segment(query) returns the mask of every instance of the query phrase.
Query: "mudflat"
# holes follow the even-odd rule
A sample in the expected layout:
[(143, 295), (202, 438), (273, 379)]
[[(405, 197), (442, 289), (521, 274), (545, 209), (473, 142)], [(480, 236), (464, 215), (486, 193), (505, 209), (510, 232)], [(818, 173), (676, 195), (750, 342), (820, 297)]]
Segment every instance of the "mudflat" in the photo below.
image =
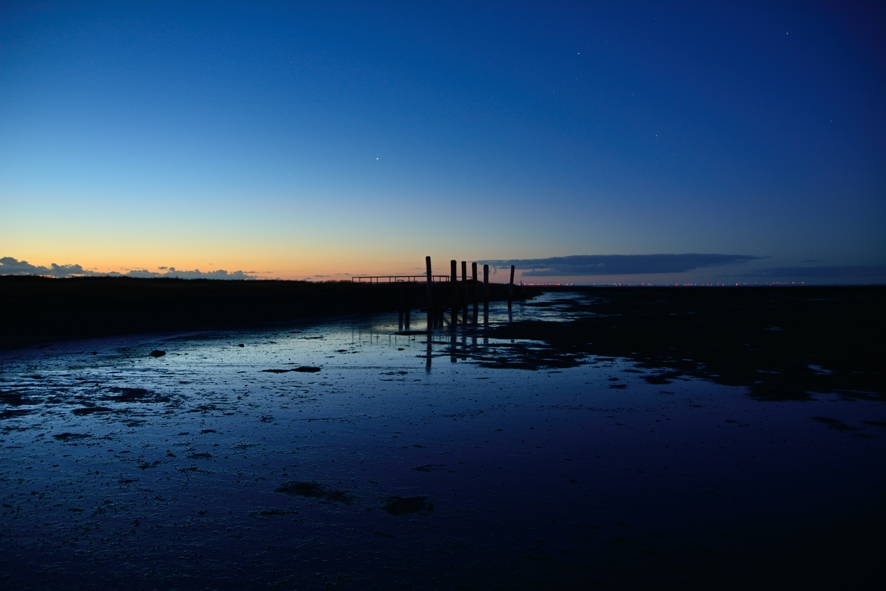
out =
[(882, 589), (883, 528), (886, 524), (886, 412), (879, 347), (857, 338), (860, 331), (882, 329), (880, 288), (606, 289), (546, 293), (509, 309), (501, 302), (427, 330), (419, 313), (404, 327), (396, 313), (50, 342), (0, 352), (0, 586), (7, 588), (243, 589), (526, 589), (745, 588), (769, 585)]
[[(347, 281), (335, 282), (312, 282), (273, 280), (225, 281), (221, 280), (109, 277), (55, 278), (31, 276), (0, 276), (0, 307), (11, 312), (0, 317), (0, 348), (19, 347), (42, 342), (149, 332), (250, 326), (260, 323), (390, 311), (408, 304), (417, 308), (426, 307), (426, 286), (419, 284), (398, 283), (377, 285)], [(489, 298), (495, 301), (507, 299), (507, 285), (492, 284)], [(444, 283), (436, 286), (441, 301), (451, 299), (450, 288)], [(523, 299), (538, 291), (517, 287), (513, 297)]]
[(590, 354), (634, 359), (657, 373), (649, 378), (654, 383), (664, 383), (675, 377), (687, 375), (708, 379), (723, 385), (749, 387), (753, 396), (762, 400), (807, 400), (812, 392), (838, 392), (845, 397), (886, 397), (886, 341), (886, 287), (780, 287), (592, 288), (576, 291), (582, 298), (525, 304), (531, 307), (556, 307), (564, 322), (546, 322), (537, 319), (507, 323), (488, 334), (497, 338), (526, 339), (546, 342), (547, 348), (541, 351), (535, 347), (516, 363), (556, 365), (569, 365)]

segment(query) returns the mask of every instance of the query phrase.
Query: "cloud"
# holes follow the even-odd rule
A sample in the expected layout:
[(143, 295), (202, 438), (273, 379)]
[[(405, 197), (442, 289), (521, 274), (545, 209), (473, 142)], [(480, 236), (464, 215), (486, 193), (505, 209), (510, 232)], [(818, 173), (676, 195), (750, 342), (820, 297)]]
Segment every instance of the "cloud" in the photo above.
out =
[(0, 262), (0, 275), (39, 275), (56, 277), (60, 278), (78, 276), (100, 276), (146, 278), (162, 277), (164, 278), (236, 280), (255, 279), (254, 272), (242, 271), (228, 272), (224, 270), (218, 270), (205, 273), (198, 270), (190, 271), (180, 271), (172, 267), (158, 267), (167, 271), (163, 273), (134, 269), (122, 274), (117, 272), (103, 273), (86, 270), (79, 265), (58, 265), (54, 263), (49, 267), (32, 265), (26, 261), (19, 261), (11, 257), (1, 257)]
[(65, 277), (75, 275), (93, 275), (93, 272), (85, 270), (79, 265), (58, 265), (53, 263), (50, 267), (32, 265), (26, 261), (19, 261), (11, 257), (2, 257), (0, 260), (0, 274), (9, 275), (39, 275), (59, 277)]
[(743, 255), (702, 254), (656, 254), (652, 255), (581, 255), (535, 259), (497, 260), (479, 261), (479, 263), (492, 265), (496, 267), (508, 267), (512, 265), (521, 270), (524, 277), (547, 277), (592, 276), (646, 274), (681, 273), (703, 267), (716, 267), (757, 260), (763, 257)]
[[(185, 279), (254, 279), (252, 272), (236, 271), (230, 273), (224, 270), (218, 270), (207, 272), (202, 272), (198, 269), (193, 271), (182, 271), (178, 270), (173, 267), (171, 267), (163, 274), (156, 273), (149, 276), (157, 277), (165, 277)], [(146, 270), (139, 273), (148, 273)]]
[(886, 278), (886, 265), (872, 265), (870, 266), (829, 266), (807, 267), (783, 267), (763, 269), (754, 272), (752, 275), (767, 278), (789, 278), (793, 277), (816, 278), (868, 278), (875, 277)]

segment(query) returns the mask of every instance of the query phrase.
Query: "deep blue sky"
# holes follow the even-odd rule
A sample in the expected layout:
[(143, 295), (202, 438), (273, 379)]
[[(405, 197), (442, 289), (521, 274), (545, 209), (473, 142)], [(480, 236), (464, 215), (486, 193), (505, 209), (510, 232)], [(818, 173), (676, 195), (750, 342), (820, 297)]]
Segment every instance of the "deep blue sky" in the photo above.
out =
[[(98, 271), (174, 267), (254, 271), (272, 277), (415, 272), (429, 253), (442, 270), (451, 258), (519, 263), (534, 280), (652, 282), (813, 280), (817, 282), (886, 281), (886, 11), (879, 3), (644, 3), (405, 3), (7, 2), (0, 5), (0, 254), (37, 265), (76, 264)], [(623, 268), (591, 258), (565, 275), (550, 257), (686, 254), (734, 255), (717, 264), (656, 273), (655, 258)]]

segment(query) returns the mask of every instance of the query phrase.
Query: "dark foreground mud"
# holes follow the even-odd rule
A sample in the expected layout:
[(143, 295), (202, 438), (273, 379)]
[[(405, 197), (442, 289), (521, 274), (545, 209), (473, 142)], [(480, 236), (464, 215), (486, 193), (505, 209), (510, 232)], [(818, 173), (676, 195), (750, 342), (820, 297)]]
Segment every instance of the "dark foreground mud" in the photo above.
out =
[[(418, 284), (373, 285), (346, 281), (317, 283), (275, 280), (247, 281), (116, 278), (96, 277), (58, 279), (45, 277), (17, 276), (0, 276), (0, 308), (10, 312), (0, 315), (0, 349), (27, 346), (43, 342), (153, 332), (252, 326), (263, 323), (392, 311), (408, 304), (417, 309), (426, 307), (426, 286)], [(507, 285), (490, 283), (490, 300), (496, 301), (508, 298)], [(439, 304), (449, 305), (451, 290), (443, 283), (436, 286), (436, 296)], [(517, 286), (513, 295), (519, 301), (539, 291)]]
[[(886, 404), (883, 399), (880, 357), (848, 341), (848, 324), (877, 328), (879, 290), (752, 292), (750, 300), (710, 291), (607, 290), (542, 296), (509, 312), (505, 305), (426, 332), (421, 323), (401, 327), (396, 314), (314, 323), (279, 324), (261, 328), (94, 339), (0, 351), (0, 589), (301, 589), (383, 590), (396, 589), (560, 589), (885, 588), (882, 557), (886, 551)], [(809, 324), (824, 330), (825, 338), (809, 334)], [(720, 306), (732, 311), (729, 320), (718, 317)], [(775, 397), (782, 383), (791, 394)]]
[[(752, 395), (762, 400), (808, 400), (813, 393), (834, 393), (851, 398), (886, 398), (886, 288), (820, 287), (734, 287), (730, 288), (642, 288), (586, 290), (572, 298), (549, 303), (526, 302), (528, 307), (557, 307), (559, 313), (570, 319), (564, 322), (516, 321), (488, 332), (488, 337), (542, 341), (548, 346), (541, 349), (536, 345), (506, 362), (538, 367), (577, 365), (590, 356), (627, 357), (659, 372), (646, 378), (650, 383), (663, 384), (685, 375), (707, 379), (723, 385), (750, 387)], [(526, 345), (514, 345), (515, 352)]]

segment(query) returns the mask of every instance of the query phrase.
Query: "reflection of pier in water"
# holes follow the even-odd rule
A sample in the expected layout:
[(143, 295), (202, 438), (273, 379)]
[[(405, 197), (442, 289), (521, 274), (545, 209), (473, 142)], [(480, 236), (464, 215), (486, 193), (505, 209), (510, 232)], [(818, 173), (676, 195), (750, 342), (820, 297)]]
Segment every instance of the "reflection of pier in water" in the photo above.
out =
[[(483, 277), (481, 282), (478, 276), (478, 263), (472, 261), (470, 278), (466, 261), (461, 261), (461, 281), (458, 276), (458, 261), (450, 260), (450, 275), (434, 275), (432, 271), (431, 256), (426, 258), (426, 273), (422, 275), (401, 275), (363, 276), (353, 277), (351, 282), (396, 289), (398, 302), (398, 335), (426, 335), (426, 368), (430, 370), (434, 342), (441, 343), (433, 338), (443, 334), (439, 329), (448, 329), (450, 361), (455, 363), (459, 357), (466, 358), (471, 356), (471, 350), (477, 351), (479, 334), (490, 327), (489, 302), (507, 300), (507, 322), (513, 321), (513, 299), (524, 300), (528, 295), (521, 284), (515, 291), (514, 279), (515, 266), (510, 267), (509, 284), (489, 284), (489, 264), (483, 264)], [(412, 329), (413, 300), (418, 298), (424, 296), (426, 307), (426, 321), (424, 330)], [(483, 345), (488, 347), (488, 337), (483, 336)], [(481, 325), (480, 305), (481, 299), (483, 306), (482, 321)], [(459, 353), (459, 334), (461, 338), (461, 353)], [(469, 335), (472, 342), (469, 347), (468, 341)], [(423, 283), (426, 289), (419, 290)]]
[[(477, 361), (486, 362), (511, 356), (507, 351), (513, 346), (513, 342), (507, 344), (496, 338), (490, 338), (489, 334), (511, 322), (525, 319), (525, 313), (532, 314), (533, 308), (525, 308), (519, 300), (510, 310), (506, 306), (493, 304), (481, 313), (479, 304), (475, 309), (472, 305), (466, 313), (458, 312), (453, 324), (451, 315), (445, 314), (442, 326), (433, 326), (428, 330), (423, 312), (417, 323), (407, 309), (394, 324), (392, 316), (380, 322), (372, 322), (368, 325), (355, 324), (352, 329), (352, 346), (378, 346), (385, 340), (391, 348), (409, 347), (415, 357), (424, 358), (426, 371), (430, 369), (434, 357), (449, 358), (450, 363), (461, 361)], [(418, 352), (424, 349), (423, 354)]]
[(576, 304), (575, 294), (552, 294), (543, 296), (538, 302), (524, 304), (519, 300), (509, 310), (504, 303), (491, 302), (488, 310), (481, 314), (481, 306), (469, 306), (466, 313), (460, 310), (454, 318), (448, 313), (444, 316), (443, 325), (427, 328), (424, 310), (416, 320), (413, 315), (403, 317), (403, 322), (395, 321), (393, 316), (377, 317), (370, 324), (354, 325), (354, 345), (383, 345), (385, 341), (392, 350), (391, 361), (396, 364), (398, 358), (405, 362), (400, 369), (414, 372), (416, 360), (429, 371), (437, 357), (437, 371), (451, 371), (440, 366), (441, 361), (448, 368), (456, 369), (458, 361), (485, 368), (535, 369), (572, 367), (586, 362), (587, 354), (581, 349), (560, 348), (546, 339), (528, 335), (534, 332), (519, 329), (510, 330), (509, 326), (522, 326), (520, 322), (533, 321), (541, 323), (566, 323), (596, 314), (581, 303)]
[[(499, 327), (505, 322), (513, 321), (515, 314), (514, 306), (508, 307), (506, 317), (501, 309), (494, 311), (494, 319), (491, 323), (489, 307), (485, 306), (481, 316), (478, 305), (472, 305), (468, 310), (445, 316), (441, 324), (435, 324), (432, 319), (422, 328), (412, 329), (410, 323), (410, 315), (408, 311), (399, 317), (397, 336), (425, 336), (426, 351), (424, 356), (426, 361), (426, 370), (430, 370), (434, 353), (434, 348), (448, 350), (448, 355), (451, 363), (455, 363), (460, 359), (482, 358), (487, 356), (487, 350), (490, 345), (487, 330)], [(516, 308), (516, 316), (523, 316), (523, 305)]]
[(504, 300), (505, 292), (509, 311), (514, 299), (525, 299), (527, 293), (521, 284), (515, 293), (514, 279), (515, 267), (510, 266), (510, 280), (506, 287), (502, 284), (489, 284), (489, 264), (483, 264), (483, 282), (478, 279), (478, 262), (471, 263), (471, 278), (468, 277), (466, 260), (461, 262), (461, 282), (458, 278), (458, 265), (456, 260), (450, 261), (450, 275), (433, 275), (431, 257), (426, 256), (426, 274), (420, 275), (355, 276), (350, 280), (354, 283), (366, 284), (396, 290), (397, 306), (401, 331), (411, 329), (411, 314), (413, 307), (413, 298), (420, 295), (420, 284), (425, 283), (424, 297), (427, 315), (427, 332), (443, 326), (446, 310), (450, 313), (450, 327), (455, 328), (459, 323), (459, 317), (464, 324), (477, 323), (479, 314), (479, 302), (483, 301), (484, 317), (488, 321), (489, 300)]

